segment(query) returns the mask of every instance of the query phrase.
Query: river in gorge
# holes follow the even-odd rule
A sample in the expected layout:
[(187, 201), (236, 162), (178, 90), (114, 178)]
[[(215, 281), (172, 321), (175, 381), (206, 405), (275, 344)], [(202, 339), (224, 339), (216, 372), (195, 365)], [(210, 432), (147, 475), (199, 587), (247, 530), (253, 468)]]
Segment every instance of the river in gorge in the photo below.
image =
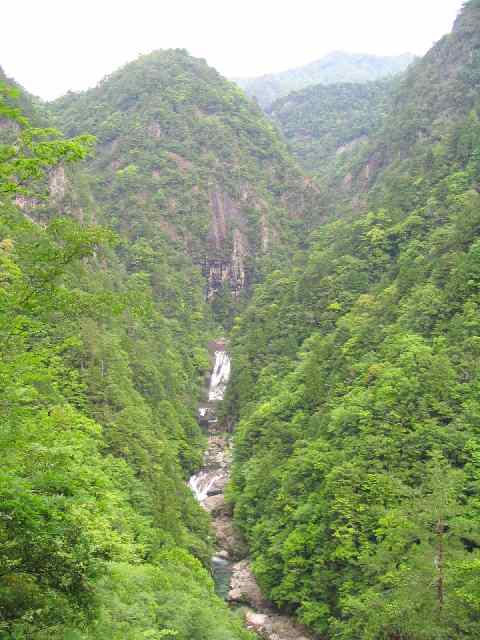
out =
[[(216, 525), (225, 509), (224, 490), (228, 480), (230, 464), (230, 447), (228, 435), (216, 415), (216, 405), (223, 399), (230, 375), (230, 358), (226, 350), (224, 341), (217, 341), (211, 345), (211, 354), (214, 358), (213, 368), (209, 380), (208, 392), (206, 396), (206, 401), (199, 407), (198, 416), (200, 423), (208, 432), (208, 444), (204, 459), (204, 466), (198, 473), (190, 478), (189, 485), (201, 505), (212, 514), (218, 546), (220, 541)], [(218, 550), (212, 559), (212, 570), (217, 592), (224, 599), (228, 598), (232, 574), (233, 558), (232, 549), (225, 548)]]
[(221, 339), (210, 344), (210, 349), (213, 365), (205, 400), (199, 407), (198, 418), (201, 425), (207, 432), (208, 442), (202, 469), (189, 479), (189, 485), (200, 504), (211, 514), (212, 524), (216, 539), (216, 550), (212, 560), (212, 572), (215, 582), (217, 594), (234, 606), (244, 607), (246, 626), (268, 640), (310, 640), (307, 631), (289, 618), (278, 613), (262, 594), (251, 570), (247, 547), (233, 525), (230, 507), (226, 503), (224, 493), (229, 477), (231, 462), (231, 447), (230, 434), (217, 416), (216, 408), (223, 399), (230, 376), (231, 364), (225, 340)]

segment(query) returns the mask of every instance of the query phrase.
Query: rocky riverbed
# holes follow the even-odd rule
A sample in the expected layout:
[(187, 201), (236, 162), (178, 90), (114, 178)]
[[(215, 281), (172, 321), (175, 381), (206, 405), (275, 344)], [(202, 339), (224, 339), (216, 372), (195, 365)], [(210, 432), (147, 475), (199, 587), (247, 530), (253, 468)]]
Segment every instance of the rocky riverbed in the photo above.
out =
[(200, 503), (212, 516), (212, 523), (216, 536), (217, 548), (212, 561), (212, 568), (217, 586), (217, 592), (233, 605), (244, 607), (246, 627), (268, 640), (311, 640), (305, 629), (293, 622), (291, 618), (277, 613), (272, 605), (264, 598), (253, 574), (247, 555), (248, 551), (239, 533), (233, 525), (230, 507), (226, 502), (224, 492), (228, 481), (231, 462), (231, 447), (229, 434), (225, 433), (222, 426), (217, 420), (215, 414), (215, 403), (222, 399), (227, 384), (230, 371), (230, 362), (223, 341), (214, 344), (215, 363), (210, 382), (208, 394), (209, 401), (199, 409), (199, 417), (208, 431), (208, 446), (206, 451), (202, 470), (190, 479), (189, 484)]

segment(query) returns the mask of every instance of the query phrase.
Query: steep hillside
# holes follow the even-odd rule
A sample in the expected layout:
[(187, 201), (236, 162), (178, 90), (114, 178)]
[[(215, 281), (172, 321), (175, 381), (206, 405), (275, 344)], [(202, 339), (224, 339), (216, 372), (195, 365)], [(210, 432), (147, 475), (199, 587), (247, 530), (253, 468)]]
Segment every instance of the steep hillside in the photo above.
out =
[(477, 0), (467, 3), (452, 32), (415, 65), (397, 91), (394, 106), (371, 147), (376, 155), (350, 180), (350, 197), (361, 197), (369, 206), (368, 212), (323, 226), (315, 232), (313, 248), (296, 256), (294, 269), (276, 270), (256, 291), (252, 302), (233, 330), (233, 378), (229, 393), (229, 411), (238, 418), (232, 490), (236, 521), (246, 535), (254, 560), (254, 570), (267, 596), (324, 637), (345, 640), (412, 640), (465, 639), (480, 636), (480, 600), (478, 573), (480, 565), (479, 368), (480, 248), (480, 108), (479, 59), (480, 4)]
[(330, 173), (335, 167), (337, 159), (345, 153), (348, 157), (361, 146), (366, 144), (372, 132), (378, 130), (389, 110), (391, 93), (396, 82), (392, 80), (383, 80), (375, 82), (334, 84), (328, 86), (319, 84), (291, 94), (274, 102), (267, 111), (284, 135), (293, 154), (303, 167), (310, 172), (318, 174)]
[[(391, 194), (405, 193), (407, 176), (417, 171), (420, 161), (427, 167), (427, 174), (434, 165), (441, 171), (442, 163), (448, 162), (441, 142), (471, 110), (477, 99), (479, 81), (477, 69), (478, 64), (479, 36), (475, 26), (477, 8), (472, 5), (458, 17), (451, 34), (441, 39), (424, 58), (413, 63), (405, 73), (392, 80), (373, 83), (310, 87), (279, 100), (270, 107), (269, 112), (283, 132), (293, 154), (314, 177), (322, 195), (324, 206), (331, 215), (343, 216), (364, 211), (375, 202), (375, 185), (398, 179), (396, 188), (389, 182)], [(460, 129), (454, 135), (461, 136)]]
[(197, 421), (197, 403), (208, 362), (206, 344), (213, 328), (204, 298), (204, 280), (190, 260), (168, 242), (147, 235), (136, 216), (117, 225), (117, 233), (99, 225), (116, 219), (93, 195), (93, 178), (74, 163), (89, 158), (95, 144), (88, 135), (65, 141), (54, 130), (34, 128), (21, 112), (16, 94), (2, 85), (0, 91), (0, 400), (2, 466), (0, 473), (0, 636), (6, 640), (116, 640), (148, 638), (239, 640), (251, 637), (215, 594), (209, 568), (213, 540), (207, 515), (198, 505), (186, 483), (192, 472), (200, 466), (205, 440)]
[[(478, 71), (480, 51), (480, 34), (478, 28), (480, 8), (473, 3), (469, 3), (468, 8), (459, 15), (450, 34), (439, 41), (426, 56), (412, 65), (398, 84), (388, 116), (378, 130), (370, 136), (369, 144), (349, 162), (345, 162), (329, 187), (357, 199), (359, 194), (367, 194), (381, 176), (383, 185), (388, 182), (390, 192), (405, 192), (404, 177), (418, 171), (420, 162), (428, 173), (442, 170), (442, 166), (448, 164), (452, 159), (445, 154), (445, 140), (450, 134), (457, 137), (457, 145), (462, 146), (462, 139), (470, 125), (465, 119), (470, 114), (475, 119), (472, 109), (477, 105), (480, 80)], [(394, 187), (391, 181), (401, 176), (401, 181)], [(455, 126), (461, 122), (464, 126)]]
[(365, 54), (353, 54), (342, 52), (333, 52), (305, 66), (288, 70), (283, 72), (265, 75), (257, 78), (235, 79), (238, 85), (244, 89), (248, 95), (255, 97), (263, 108), (267, 108), (278, 99), (287, 96), (290, 92), (297, 91), (314, 84), (357, 83), (372, 81), (402, 72), (414, 60), (414, 56), (410, 54), (405, 54), (398, 56), (377, 56)]
[(178, 249), (202, 270), (208, 282), (207, 297), (212, 300), (217, 292), (225, 303), (225, 287), (239, 297), (248, 285), (255, 281), (263, 257), (292, 244), (311, 227), (318, 210), (312, 206), (317, 194), (305, 181), (271, 124), (235, 85), (225, 80), (203, 61), (192, 58), (184, 50), (158, 51), (141, 58), (106, 78), (98, 87), (83, 94), (70, 94), (50, 105), (56, 122), (69, 136), (85, 131), (98, 137), (97, 156), (89, 164), (93, 197), (108, 213), (110, 223), (133, 242), (167, 243)]
[(0, 83), (4, 86), (8, 86), (15, 89), (16, 93), (15, 99), (15, 103), (30, 120), (38, 120), (40, 116), (37, 109), (34, 108), (35, 98), (25, 90), (25, 88), (20, 85), (12, 78), (8, 77), (0, 65)]
[[(197, 421), (197, 402), (208, 361), (205, 347), (217, 328), (211, 316), (228, 325), (237, 302), (254, 283), (299, 246), (323, 212), (315, 206), (317, 191), (305, 180), (269, 120), (235, 86), (183, 51), (164, 51), (141, 58), (113, 74), (90, 92), (68, 95), (50, 105), (40, 105), (20, 91), (0, 90), (0, 316), (2, 451), (6, 451), (0, 476), (0, 636), (10, 639), (107, 640), (174, 637), (180, 640), (249, 638), (240, 621), (215, 594), (209, 571), (213, 540), (208, 516), (200, 509), (187, 485), (187, 478), (200, 466), (205, 440)], [(35, 122), (54, 124), (75, 140), (63, 139), (56, 130), (33, 128), (20, 106), (27, 105)]]

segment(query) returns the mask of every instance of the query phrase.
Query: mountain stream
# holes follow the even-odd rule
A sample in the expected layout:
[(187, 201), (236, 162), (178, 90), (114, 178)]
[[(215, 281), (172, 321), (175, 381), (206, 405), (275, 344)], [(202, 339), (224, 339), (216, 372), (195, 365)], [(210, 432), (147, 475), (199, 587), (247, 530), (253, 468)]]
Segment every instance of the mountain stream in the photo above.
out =
[(216, 538), (216, 552), (212, 559), (212, 573), (215, 581), (217, 593), (232, 605), (244, 607), (246, 626), (260, 636), (269, 640), (309, 640), (310, 637), (305, 629), (292, 621), (289, 617), (278, 614), (270, 603), (265, 599), (258, 586), (251, 569), (247, 548), (233, 525), (231, 511), (225, 500), (224, 491), (228, 481), (231, 462), (231, 448), (230, 435), (216, 415), (216, 405), (223, 399), (230, 375), (230, 360), (224, 339), (210, 344), (210, 351), (214, 364), (209, 380), (207, 399), (199, 408), (198, 417), (201, 426), (207, 431), (208, 444), (202, 469), (189, 479), (189, 485), (198, 501), (212, 515), (212, 523)]

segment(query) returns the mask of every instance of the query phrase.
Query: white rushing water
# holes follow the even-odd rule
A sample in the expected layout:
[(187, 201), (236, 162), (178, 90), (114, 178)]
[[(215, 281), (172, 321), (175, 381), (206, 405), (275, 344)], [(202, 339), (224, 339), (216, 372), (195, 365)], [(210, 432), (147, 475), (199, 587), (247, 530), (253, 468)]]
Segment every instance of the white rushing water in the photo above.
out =
[(231, 366), (230, 359), (225, 350), (215, 352), (215, 362), (210, 381), (209, 393), (208, 398), (209, 402), (219, 401), (223, 399), (226, 388), (230, 375), (230, 368)]
[[(195, 475), (190, 478), (189, 485), (197, 500), (203, 505), (208, 496), (208, 492), (212, 490), (218, 490), (218, 486), (225, 478), (225, 473), (220, 462), (214, 456), (211, 445), (206, 453), (205, 460), (205, 467)], [(208, 402), (213, 403), (222, 401), (230, 375), (230, 359), (225, 350), (217, 350), (215, 353), (215, 361), (210, 378), (208, 394)], [(210, 407), (199, 407), (199, 418), (209, 417), (208, 423), (211, 429), (217, 422), (215, 415), (215, 410)]]
[(215, 484), (222, 476), (220, 473), (204, 470), (190, 478), (189, 485), (199, 503), (202, 504), (208, 496), (208, 492), (212, 489)]

